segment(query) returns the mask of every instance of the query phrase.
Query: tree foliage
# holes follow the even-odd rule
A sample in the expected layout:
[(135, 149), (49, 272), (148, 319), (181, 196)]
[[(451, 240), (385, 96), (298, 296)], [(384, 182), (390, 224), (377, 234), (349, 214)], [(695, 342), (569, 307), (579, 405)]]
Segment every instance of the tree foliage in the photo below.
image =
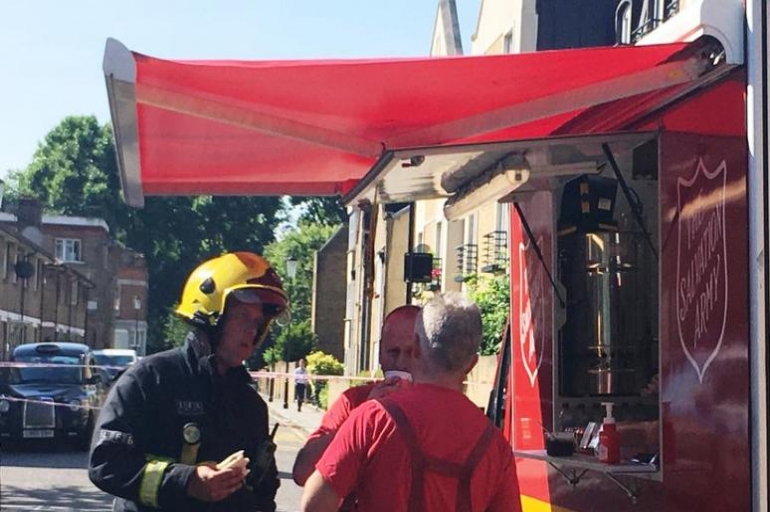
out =
[(279, 220), (280, 203), (279, 198), (271, 197), (252, 198), (240, 197), (219, 197), (200, 196), (196, 197), (152, 197), (146, 199), (145, 208), (139, 212), (132, 230), (127, 237), (128, 246), (145, 253), (150, 271), (150, 306), (155, 300), (160, 308), (155, 312), (162, 318), (172, 314), (173, 306), (178, 299), (184, 282), (192, 270), (203, 261), (229, 251), (244, 250), (262, 253), (265, 244), (273, 241), (273, 231)]
[(202, 261), (227, 251), (242, 250), (261, 252), (265, 245), (273, 241), (275, 228), (283, 217), (282, 204), (279, 197), (147, 197), (144, 209), (134, 210), (126, 206), (122, 198), (110, 125), (100, 127), (94, 116), (66, 118), (46, 136), (28, 167), (14, 176), (13, 183), (17, 184), (16, 194), (38, 198), (48, 213), (104, 218), (107, 222), (113, 237), (145, 255), (149, 273), (148, 319), (150, 325), (148, 335), (148, 351), (157, 351), (178, 340), (165, 340), (166, 327), (187, 275)]
[(348, 222), (348, 216), (346, 210), (337, 197), (291, 197), (291, 204), (300, 207), (302, 212), (299, 219), (301, 222), (313, 224), (330, 225), (332, 226)]
[(51, 213), (103, 218), (114, 233), (124, 234), (121, 228), (130, 215), (130, 211), (121, 198), (120, 185), (110, 125), (100, 126), (94, 116), (81, 117), (67, 117), (47, 135), (34, 154), (33, 161), (26, 169), (15, 174), (18, 195), (36, 197)]
[[(338, 226), (300, 222), (296, 228), (285, 233), (282, 239), (266, 246), (265, 255), (283, 279), (285, 288), (290, 300), (292, 316), (291, 325), (274, 329), (275, 343), (266, 359), (275, 357), (286, 358), (291, 362), (307, 355), (313, 347), (316, 338), (310, 326), (314, 261), (314, 253), (323, 246), (336, 230)], [(297, 263), (296, 275), (292, 278), (288, 276), (286, 261), (293, 258)]]
[[(344, 375), (344, 365), (333, 356), (320, 351), (315, 351), (307, 355), (307, 367), (309, 372), (314, 375)], [(328, 409), (328, 380), (311, 379), (312, 396), (315, 397), (319, 405), (324, 409)]]
[(344, 365), (332, 355), (319, 351), (314, 351), (307, 356), (307, 366), (310, 373), (314, 375), (331, 375), (340, 376), (344, 374)]
[(168, 341), (169, 345), (174, 346), (181, 346), (185, 339), (186, 334), (190, 327), (178, 315), (170, 314), (166, 316), (163, 327), (164, 339)]
[(481, 349), (481, 355), (494, 355), (499, 351), (504, 329), (509, 316), (510, 306), (510, 284), (508, 275), (497, 275), (493, 277), (475, 276), (468, 282), (470, 298), (479, 306), (483, 323), (483, 335)]
[[(264, 255), (282, 277), (291, 303), (292, 317), (292, 322), (301, 322), (310, 318), (310, 314), (314, 259), (314, 253), (325, 244), (338, 227), (329, 225), (300, 222), (296, 229), (285, 233), (282, 239), (266, 246)], [(292, 278), (288, 276), (286, 263), (290, 258), (297, 261), (296, 275)]]
[(281, 361), (297, 361), (311, 352), (317, 341), (317, 337), (312, 330), (310, 318), (300, 322), (294, 320), (289, 324), (279, 328), (277, 336), (273, 345), (265, 350), (264, 360), (269, 364)]

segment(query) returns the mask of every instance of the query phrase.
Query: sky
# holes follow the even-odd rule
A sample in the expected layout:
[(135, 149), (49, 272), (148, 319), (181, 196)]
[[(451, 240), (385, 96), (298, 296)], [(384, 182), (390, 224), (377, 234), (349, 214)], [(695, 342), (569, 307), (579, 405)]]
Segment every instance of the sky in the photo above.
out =
[[(156, 57), (175, 59), (288, 59), (423, 56), (429, 53), (438, 0), (135, 0), (120, 2), (112, 0), (0, 0), (0, 173), (0, 179), (10, 170), (23, 169), (30, 163), (39, 142), (68, 115), (95, 115), (101, 124), (109, 121), (109, 109), (102, 68), (103, 48), (108, 37), (116, 38), (132, 50)], [(464, 50), (468, 54), (481, 0), (456, 0)]]

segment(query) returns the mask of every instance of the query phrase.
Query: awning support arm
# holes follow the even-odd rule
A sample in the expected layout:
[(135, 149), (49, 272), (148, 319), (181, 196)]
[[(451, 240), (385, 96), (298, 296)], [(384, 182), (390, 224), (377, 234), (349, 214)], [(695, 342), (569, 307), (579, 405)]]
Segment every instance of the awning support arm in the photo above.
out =
[(549, 269), (545, 262), (540, 248), (529, 225), (523, 212), (520, 207), (518, 202), (514, 202), (513, 204), (520, 219), (523, 227), (542, 266), (548, 277), (561, 308), (565, 308), (565, 303)]
[(618, 165), (608, 144), (604, 143), (602, 146), (604, 153), (618, 181), (625, 196), (631, 207), (631, 211), (637, 224), (642, 231), (649, 246), (657, 262), (658, 254), (653, 244), (651, 236), (644, 223), (642, 216), (642, 208), (636, 198), (634, 198), (628, 185), (621, 173)]
[(307, 143), (348, 152), (355, 155), (368, 158), (377, 157), (383, 153), (383, 143), (327, 129), (321, 126), (315, 126), (295, 121), (281, 116), (259, 111), (252, 107), (239, 103), (237, 100), (198, 95), (191, 93), (177, 92), (147, 85), (142, 85), (137, 88), (137, 102), (168, 111), (234, 126), (244, 129), (258, 131), (269, 135), (290, 138)]

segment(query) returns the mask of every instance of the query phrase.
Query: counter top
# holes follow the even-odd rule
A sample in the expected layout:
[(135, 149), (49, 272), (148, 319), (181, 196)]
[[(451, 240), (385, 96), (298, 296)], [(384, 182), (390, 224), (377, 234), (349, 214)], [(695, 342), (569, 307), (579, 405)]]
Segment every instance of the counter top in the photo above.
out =
[(546, 450), (514, 450), (514, 455), (517, 457), (544, 461), (553, 464), (557, 464), (596, 471), (604, 473), (622, 474), (653, 473), (659, 472), (657, 466), (650, 464), (635, 463), (628, 461), (622, 461), (618, 464), (607, 464), (599, 462), (595, 457), (588, 455), (580, 454), (576, 454), (566, 457), (556, 457), (547, 455)]
[[(659, 475), (659, 468), (652, 464), (635, 463), (630, 461), (623, 461), (618, 464), (599, 463), (596, 457), (582, 454), (575, 454), (565, 457), (547, 456), (546, 450), (514, 450), (514, 456), (527, 459), (537, 460), (545, 462), (562, 475), (569, 484), (575, 488), (588, 471), (594, 471), (602, 474), (623, 490), (635, 504), (639, 491), (639, 486), (634, 482), (640, 478), (655, 479), (655, 475)], [(633, 482), (622, 482), (623, 477)]]

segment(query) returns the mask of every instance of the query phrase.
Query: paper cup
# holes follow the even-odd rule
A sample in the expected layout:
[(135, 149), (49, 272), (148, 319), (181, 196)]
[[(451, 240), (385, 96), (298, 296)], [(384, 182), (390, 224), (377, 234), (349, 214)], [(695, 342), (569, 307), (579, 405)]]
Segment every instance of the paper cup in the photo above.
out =
[(385, 380), (393, 377), (397, 377), (400, 379), (411, 382), (413, 378), (409, 372), (396, 370), (392, 370), (384, 372)]

